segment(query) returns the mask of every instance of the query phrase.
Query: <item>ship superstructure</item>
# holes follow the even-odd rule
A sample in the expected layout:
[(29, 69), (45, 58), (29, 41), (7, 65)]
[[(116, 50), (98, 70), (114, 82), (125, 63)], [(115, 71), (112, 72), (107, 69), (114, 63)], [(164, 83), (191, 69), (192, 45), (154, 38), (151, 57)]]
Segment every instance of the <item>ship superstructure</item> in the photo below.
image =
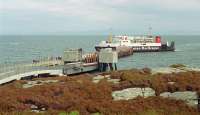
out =
[(122, 47), (120, 46), (132, 47), (135, 53), (136, 52), (150, 52), (167, 51), (174, 51), (175, 49), (175, 43), (173, 42), (170, 43), (170, 45), (168, 41), (166, 41), (162, 40), (161, 36), (111, 36), (113, 37), (108, 39), (110, 40), (106, 41), (103, 41), (99, 44), (95, 46), (96, 50), (97, 48), (106, 47)]

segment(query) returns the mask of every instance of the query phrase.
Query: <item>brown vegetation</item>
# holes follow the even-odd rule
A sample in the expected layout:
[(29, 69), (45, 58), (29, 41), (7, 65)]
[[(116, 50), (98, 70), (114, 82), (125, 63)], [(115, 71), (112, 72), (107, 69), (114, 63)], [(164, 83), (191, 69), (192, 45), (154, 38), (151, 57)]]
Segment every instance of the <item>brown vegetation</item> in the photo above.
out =
[[(114, 78), (119, 78), (123, 81), (120, 84), (113, 87), (113, 90), (117, 90), (126, 88), (135, 87), (149, 87), (153, 88), (156, 92), (157, 96), (158, 95), (163, 92), (167, 92), (186, 91), (197, 91), (200, 95), (200, 72), (191, 71), (185, 72), (176, 73), (166, 74), (162, 74), (160, 73), (152, 75), (150, 71), (151, 70), (145, 69), (140, 70), (134, 69), (132, 70), (121, 71), (113, 72), (111, 73), (111, 77)], [(173, 81), (173, 84), (170, 84), (170, 82), (172, 83)]]
[[(127, 101), (113, 101), (111, 94), (113, 90), (117, 90), (126, 88), (131, 87), (151, 87), (156, 90), (157, 95), (162, 92), (167, 91), (173, 92), (178, 90), (181, 91), (190, 90), (199, 91), (200, 87), (200, 72), (189, 72), (181, 73), (165, 74), (161, 74), (151, 75), (151, 70), (147, 68), (140, 70), (135, 69), (122, 71), (112, 72), (111, 75), (112, 78), (117, 78), (121, 79), (121, 84), (116, 84), (108, 83), (105, 79), (96, 84), (92, 82), (92, 75), (87, 74), (71, 77), (66, 77), (44, 78), (44, 79), (56, 79), (60, 82), (47, 84), (40, 86), (35, 86), (31, 88), (25, 89), (22, 88), (22, 85), (26, 83), (26, 81), (17, 81), (13, 83), (5, 85), (0, 87), (0, 114), (5, 115), (11, 115), (20, 114), (18, 115), (37, 114), (30, 112), (31, 105), (36, 105), (39, 109), (44, 108), (47, 110), (43, 114), (50, 114), (55, 115), (62, 111), (70, 112), (75, 110), (79, 111), (81, 115), (88, 115), (92, 113), (100, 113), (104, 115), (142, 115), (146, 114), (165, 115), (199, 115), (197, 109), (187, 106), (184, 102), (175, 100), (168, 99), (164, 99), (160, 97), (153, 97), (145, 98), (139, 97), (135, 99)], [(176, 82), (172, 85), (167, 82)]]

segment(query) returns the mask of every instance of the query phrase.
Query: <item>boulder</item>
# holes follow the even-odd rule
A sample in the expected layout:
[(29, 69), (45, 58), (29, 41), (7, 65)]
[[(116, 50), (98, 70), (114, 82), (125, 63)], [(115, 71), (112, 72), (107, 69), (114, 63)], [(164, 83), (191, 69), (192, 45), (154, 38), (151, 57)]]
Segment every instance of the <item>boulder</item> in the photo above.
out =
[(126, 88), (128, 89), (124, 89), (120, 91), (116, 91), (112, 92), (112, 96), (114, 100), (126, 100), (133, 99), (139, 96), (141, 96), (145, 98), (151, 96), (155, 96), (155, 91), (151, 88)]
[(168, 92), (161, 93), (160, 96), (166, 98), (172, 98), (173, 99), (186, 101), (187, 104), (191, 106), (197, 106), (198, 102), (198, 96), (197, 92), (185, 91), (183, 92), (176, 92), (172, 93)]

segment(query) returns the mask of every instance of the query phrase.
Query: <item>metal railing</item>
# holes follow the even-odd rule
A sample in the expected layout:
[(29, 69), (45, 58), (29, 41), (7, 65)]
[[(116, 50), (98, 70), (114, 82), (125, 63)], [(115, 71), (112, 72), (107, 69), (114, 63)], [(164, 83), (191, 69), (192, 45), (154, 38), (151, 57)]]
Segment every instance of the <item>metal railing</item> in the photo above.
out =
[(13, 63), (6, 63), (0, 64), (0, 80), (11, 76), (25, 73), (35, 71), (46, 70), (50, 70), (61, 69), (61, 68), (63, 65), (63, 61), (61, 59), (55, 58), (43, 58), (39, 60), (34, 60), (33, 62), (29, 62)]

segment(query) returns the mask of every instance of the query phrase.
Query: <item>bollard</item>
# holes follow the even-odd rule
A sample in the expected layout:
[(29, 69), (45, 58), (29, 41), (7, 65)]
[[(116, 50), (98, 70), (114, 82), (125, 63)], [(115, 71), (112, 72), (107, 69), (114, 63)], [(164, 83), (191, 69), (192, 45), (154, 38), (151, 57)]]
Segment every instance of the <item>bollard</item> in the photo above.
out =
[(115, 64), (115, 70), (117, 70), (117, 64), (115, 62), (114, 66)]

